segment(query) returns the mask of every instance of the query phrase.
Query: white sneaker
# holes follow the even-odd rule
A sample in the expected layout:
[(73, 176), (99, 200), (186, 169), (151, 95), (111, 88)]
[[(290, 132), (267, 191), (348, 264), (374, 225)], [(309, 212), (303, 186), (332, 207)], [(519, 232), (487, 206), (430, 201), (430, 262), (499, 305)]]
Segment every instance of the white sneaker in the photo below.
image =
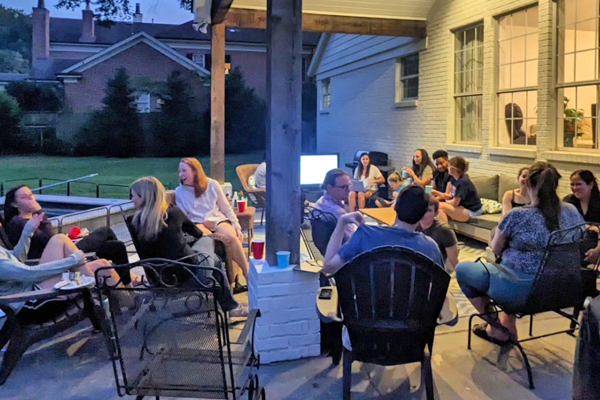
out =
[(244, 305), (237, 305), (239, 306), (229, 312), (229, 322), (232, 323), (242, 322), (247, 320), (249, 312), (248, 308)]

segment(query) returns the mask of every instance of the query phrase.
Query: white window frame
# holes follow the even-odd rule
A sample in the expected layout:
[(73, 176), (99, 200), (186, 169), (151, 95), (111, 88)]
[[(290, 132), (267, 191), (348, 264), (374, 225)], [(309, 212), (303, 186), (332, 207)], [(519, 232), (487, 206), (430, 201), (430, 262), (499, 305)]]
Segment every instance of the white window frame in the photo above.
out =
[(321, 81), (321, 93), (320, 106), (320, 110), (324, 112), (329, 112), (331, 105), (331, 82), (330, 78), (326, 78)]
[[(569, 25), (574, 25), (575, 29), (573, 33), (573, 50), (567, 53), (564, 48), (564, 44), (561, 40), (561, 28), (566, 27), (566, 23), (561, 21), (561, 6), (566, 5), (564, 0), (557, 0), (556, 32), (556, 75), (555, 79), (556, 85), (556, 147), (558, 151), (586, 153), (600, 153), (600, 50), (599, 46), (600, 32), (599, 19), (600, 15), (599, 0), (596, 0), (596, 14), (592, 15), (590, 10), (585, 10), (586, 16), (591, 15), (586, 19), (578, 19), (577, 1), (567, 3), (574, 7), (575, 22)], [(593, 143), (591, 148), (581, 147), (576, 147), (578, 139), (577, 134), (579, 117), (575, 118), (575, 131), (572, 148), (565, 146), (564, 123), (564, 101), (565, 95), (564, 91), (572, 89), (577, 93), (579, 88), (596, 87), (596, 116), (590, 115), (584, 115), (581, 119), (591, 119), (592, 127)], [(595, 51), (595, 61), (596, 79), (577, 81), (577, 56), (590, 51)], [(577, 50), (577, 26), (590, 21), (595, 21), (595, 48)], [(565, 65), (561, 64), (561, 56), (566, 60), (567, 56), (573, 56), (573, 82), (560, 82), (560, 77)], [(574, 108), (577, 112), (582, 109), (577, 102), (577, 96), (569, 99), (568, 108)], [(594, 129), (594, 118), (596, 123)]]
[[(397, 104), (410, 102), (414, 103), (419, 100), (419, 89), (417, 88), (417, 97), (404, 97), (405, 81), (413, 79), (419, 79), (420, 59), (419, 53), (415, 53), (408, 55), (404, 56), (397, 59), (396, 64), (396, 88), (395, 101)], [(416, 74), (407, 75), (403, 75), (403, 67), (405, 62), (407, 58), (416, 56), (417, 60), (418, 69)]]
[[(454, 137), (453, 144), (482, 145), (482, 124), (483, 120), (482, 116), (483, 102), (483, 82), (484, 40), (480, 46), (476, 46), (471, 49), (475, 52), (481, 47), (481, 60), (471, 59), (472, 62), (479, 61), (481, 64), (481, 68), (475, 69), (457, 71), (456, 59), (458, 54), (468, 51), (465, 49), (459, 49), (459, 35), (466, 35), (469, 30), (474, 30), (475, 34), (475, 42), (477, 42), (479, 29), (481, 26), (481, 33), (483, 37), (484, 23), (482, 22), (457, 30), (453, 32), (454, 43), (453, 54), (453, 72), (452, 76), (453, 88), (453, 99), (454, 121), (453, 127)], [(476, 139), (469, 141), (460, 139), (462, 131), (458, 128), (459, 121), (463, 118), (459, 118), (459, 114), (462, 110), (456, 105), (459, 100), (470, 98), (479, 98), (479, 108), (477, 111), (477, 119), (475, 123)], [(479, 71), (480, 86), (482, 90), (470, 91), (457, 91), (457, 75), (469, 73), (474, 74)]]
[(137, 96), (136, 101), (137, 112), (140, 113), (150, 113), (151, 111), (151, 97), (149, 93), (142, 93)]
[(206, 68), (206, 54), (193, 54), (192, 57), (192, 61), (198, 65), (203, 68)]
[[(506, 118), (502, 118), (499, 107), (501, 95), (513, 95), (523, 93), (529, 98), (528, 94), (532, 92), (538, 92), (539, 76), (534, 85), (527, 85), (527, 66), (528, 62), (537, 61), (536, 68), (539, 66), (539, 51), (536, 58), (528, 59), (526, 55), (522, 61), (524, 65), (523, 70), (524, 74), (523, 81), (526, 86), (511, 88), (500, 88), (500, 71), (503, 66), (511, 66), (515, 64), (512, 60), (512, 55), (509, 55), (510, 61), (506, 64), (500, 65), (501, 40), (500, 39), (500, 19), (510, 17), (517, 13), (537, 8), (539, 14), (539, 6), (536, 4), (526, 8), (515, 10), (498, 18), (496, 22), (497, 26), (495, 46), (497, 51), (496, 68), (495, 72), (496, 76), (496, 86), (495, 127), (496, 125), (494, 140), (495, 146), (512, 147), (520, 149), (534, 149), (537, 145), (525, 144), (517, 144), (511, 143), (505, 144), (501, 144), (499, 139), (501, 132), (505, 133), (506, 128), (505, 124)], [(539, 47), (539, 16), (538, 18), (538, 27), (536, 32), (531, 33), (527, 32), (523, 35), (515, 36), (511, 36), (508, 40), (524, 38), (525, 47), (524, 51), (527, 55), (527, 37), (537, 35), (537, 42)], [(519, 105), (522, 110), (528, 111), (528, 102), (524, 105)], [(535, 118), (525, 118), (525, 112), (523, 122), (526, 126), (526, 121)], [(508, 75), (512, 78), (512, 73)], [(512, 44), (510, 47), (512, 53)]]

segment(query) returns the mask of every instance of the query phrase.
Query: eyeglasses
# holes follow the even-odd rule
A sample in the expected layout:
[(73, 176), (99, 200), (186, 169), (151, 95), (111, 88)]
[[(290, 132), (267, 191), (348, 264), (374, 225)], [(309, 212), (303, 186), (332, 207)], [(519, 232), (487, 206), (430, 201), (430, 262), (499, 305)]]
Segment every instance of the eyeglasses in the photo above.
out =
[(341, 186), (336, 186), (334, 187), (339, 188), (345, 190), (349, 189), (350, 185), (343, 185)]

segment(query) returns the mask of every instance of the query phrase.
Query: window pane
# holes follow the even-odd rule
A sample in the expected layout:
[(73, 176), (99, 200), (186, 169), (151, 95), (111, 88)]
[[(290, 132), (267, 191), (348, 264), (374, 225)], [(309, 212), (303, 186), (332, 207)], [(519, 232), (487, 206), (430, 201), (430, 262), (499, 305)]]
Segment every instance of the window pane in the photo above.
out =
[(527, 20), (526, 11), (517, 12), (512, 14), (512, 38), (525, 35), (526, 31), (527, 24)]
[(538, 84), (538, 62), (539, 61), (536, 60), (532, 61), (528, 61), (526, 64), (526, 77), (525, 86), (528, 87), (537, 86)]
[(595, 61), (596, 51), (592, 50), (592, 51), (581, 52), (575, 54), (575, 63), (576, 67), (575, 72), (575, 81), (579, 82), (591, 80), (595, 80), (597, 75), (596, 70), (596, 65)]
[(501, 41), (505, 41), (505, 40), (510, 38), (511, 37), (510, 32), (510, 24), (511, 20), (510, 16), (507, 16), (499, 18), (498, 22), (499, 28), (499, 40)]
[(479, 46), (483, 46), (484, 38), (484, 29), (483, 25), (479, 25), (476, 29), (477, 29), (477, 34), (476, 32), (477, 37), (477, 41)]
[(525, 63), (511, 64), (511, 88), (520, 88), (525, 87)]
[(534, 8), (529, 8), (527, 11), (527, 33), (533, 33), (538, 31), (539, 18), (538, 11), (538, 7), (532, 7)]
[(596, 19), (592, 19), (584, 22), (577, 23), (576, 40), (576, 51), (588, 50), (597, 47), (596, 40)]
[(575, 139), (574, 139), (577, 122), (577, 119), (581, 117), (577, 112), (576, 99), (576, 88), (567, 88), (559, 91), (559, 95), (562, 91), (563, 97), (563, 105), (561, 109), (559, 104), (559, 111), (558, 113), (560, 128), (564, 130), (564, 147), (573, 147)]
[(516, 62), (520, 62), (525, 60), (525, 37), (518, 37), (520, 38), (516, 38), (512, 39), (512, 45), (511, 43), (512, 51), (512, 57), (511, 62), (515, 63)]
[(469, 96), (462, 99), (458, 98), (456, 103), (457, 109), (457, 116), (460, 121), (457, 121), (457, 137), (460, 141), (471, 142), (475, 142), (479, 140), (479, 127), (481, 116), (481, 96)]
[(403, 98), (418, 98), (418, 78), (410, 78), (412, 79), (404, 80), (403, 83)]
[(564, 52), (567, 53), (571, 53), (575, 51), (575, 25), (573, 24), (571, 25), (567, 25), (564, 29), (564, 44), (562, 44), (559, 48), (564, 46)]
[[(577, 21), (583, 21), (588, 19), (593, 18), (598, 15), (597, 5), (596, 4), (596, 0), (577, 0), (577, 7), (576, 5), (577, 11), (576, 10), (577, 17)], [(571, 5), (573, 8), (573, 2), (571, 1), (567, 6)]]
[(412, 56), (406, 57), (402, 59), (401, 64), (402, 62), (402, 76), (413, 75), (414, 75), (418, 74), (419, 64), (419, 60), (418, 55), (414, 55)]
[(597, 86), (584, 86), (577, 88), (576, 103), (576, 107), (579, 113), (583, 113), (583, 117), (592, 117), (592, 111), (593, 105), (597, 103)]
[(499, 105), (498, 114), (499, 118), (498, 129), (499, 134), (498, 139), (498, 144), (503, 145), (510, 144), (512, 135), (512, 124), (508, 120), (512, 119), (512, 109), (510, 104), (512, 103), (512, 94), (508, 93), (509, 94), (499, 94)]
[(474, 47), (475, 43), (475, 30), (473, 29), (469, 29), (465, 31), (465, 48), (470, 48)]
[(560, 21), (560, 16), (559, 18), (559, 22), (561, 25), (566, 24), (571, 24), (575, 22), (575, 2), (571, 0), (561, 0), (560, 3), (561, 3), (561, 7), (560, 7), (563, 12), (558, 14), (564, 16), (564, 21)]
[(501, 66), (499, 69), (499, 77), (498, 84), (500, 90), (510, 88), (510, 66), (508, 65), (506, 66)]
[(510, 46), (511, 42), (512, 41), (509, 40), (505, 41), (501, 41), (499, 44), (499, 64), (502, 65), (509, 63), (510, 63), (511, 58), (510, 57), (510, 50), (511, 52)]
[[(562, 69), (562, 73), (563, 79), (561, 83), (571, 83), (575, 81), (575, 54), (568, 54), (564, 56), (564, 61)], [(561, 65), (559, 57), (559, 66)]]
[(536, 34), (531, 34), (526, 37), (526, 53), (525, 55), (527, 60), (539, 59), (538, 58), (539, 54), (538, 53), (538, 35)]
[(455, 93), (462, 93), (463, 91), (463, 87), (462, 83), (463, 77), (462, 79), (463, 73), (455, 73)]

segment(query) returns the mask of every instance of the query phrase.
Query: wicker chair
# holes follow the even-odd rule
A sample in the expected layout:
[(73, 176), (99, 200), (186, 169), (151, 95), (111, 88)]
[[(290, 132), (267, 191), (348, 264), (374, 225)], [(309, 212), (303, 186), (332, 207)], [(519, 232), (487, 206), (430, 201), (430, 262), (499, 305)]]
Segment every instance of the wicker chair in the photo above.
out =
[(349, 400), (351, 396), (351, 367), (353, 360), (381, 365), (397, 365), (416, 362), (421, 362), (421, 378), (425, 385), (428, 400), (433, 400), (433, 379), (431, 367), (431, 356), (438, 317), (445, 299), (450, 280), (450, 276), (430, 259), (421, 254), (406, 248), (397, 246), (383, 246), (359, 255), (342, 267), (334, 276), (338, 290), (339, 301), (343, 316), (343, 323), (347, 328), (353, 350), (344, 349), (343, 364), (343, 400)]
[(261, 226), (263, 223), (264, 216), (266, 205), (266, 189), (260, 189), (250, 188), (248, 184), (249, 179), (255, 172), (260, 164), (244, 164), (246, 165), (241, 165), (236, 168), (236, 172), (239, 178), (244, 189), (249, 195), (251, 199), (257, 206), (262, 208), (260, 224)]
[[(581, 249), (589, 246), (591, 233), (588, 229), (589, 223), (554, 232), (549, 237), (540, 266), (535, 276), (533, 285), (524, 306), (520, 308), (514, 308), (492, 299), (493, 312), (481, 314), (474, 314), (469, 318), (468, 349), (471, 349), (471, 327), (473, 318), (477, 317), (488, 320), (492, 325), (508, 334), (508, 330), (495, 319), (489, 317), (501, 311), (519, 318), (530, 316), (529, 337), (518, 341), (509, 336), (509, 342), (518, 348), (522, 355), (527, 372), (530, 388), (534, 390), (534, 385), (531, 367), (521, 343), (541, 338), (564, 333), (572, 334), (578, 325), (576, 318), (561, 310), (569, 308), (582, 309), (584, 304), (585, 296), (582, 280), (582, 272), (581, 267), (584, 254)], [(572, 325), (569, 329), (533, 337), (533, 315), (544, 312), (554, 312), (571, 321)]]

